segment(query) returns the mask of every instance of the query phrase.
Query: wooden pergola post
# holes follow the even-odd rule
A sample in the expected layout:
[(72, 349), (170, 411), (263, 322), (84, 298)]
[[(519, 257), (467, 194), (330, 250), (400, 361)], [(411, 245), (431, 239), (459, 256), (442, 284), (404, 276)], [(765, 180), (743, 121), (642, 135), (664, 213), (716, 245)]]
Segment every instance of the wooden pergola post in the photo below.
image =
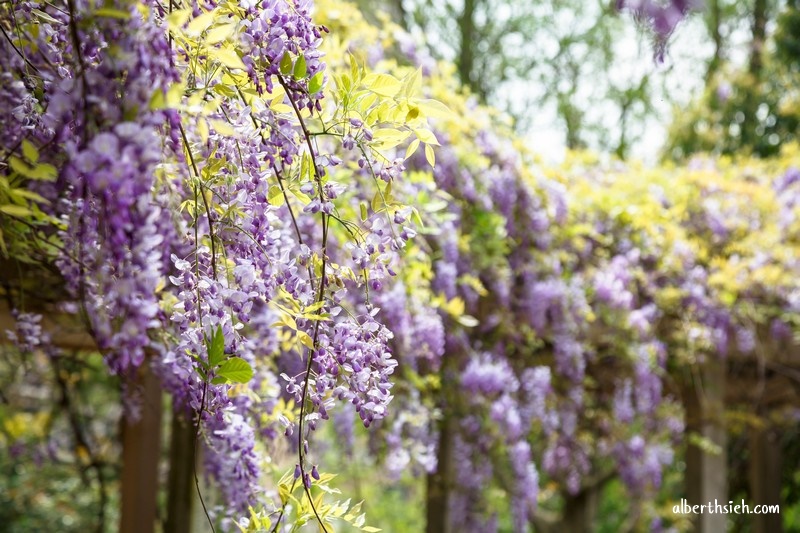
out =
[(121, 489), (122, 497), (121, 506), (120, 533), (154, 533), (157, 517), (158, 471), (161, 449), (162, 398), (160, 384), (157, 377), (151, 372), (147, 362), (140, 367), (136, 380), (142, 394), (141, 417), (135, 421), (125, 418), (123, 428), (123, 438)]
[(190, 421), (191, 417), (187, 412), (184, 417), (179, 411), (173, 410), (171, 426), (170, 465), (168, 484), (167, 519), (164, 530), (165, 533), (189, 533), (192, 529), (195, 504), (197, 497), (194, 481), (194, 473), (196, 457), (196, 426)]
[[(686, 464), (686, 473), (685, 480), (688, 505), (724, 505), (728, 503), (727, 466), (727, 437), (724, 418), (725, 406), (725, 384), (727, 372), (727, 361), (712, 354), (703, 363), (696, 366), (694, 376), (684, 387), (683, 400), (686, 413), (686, 435), (694, 433), (717, 448), (715, 453), (706, 450), (687, 439)], [(694, 516), (695, 532), (700, 533), (715, 533), (727, 531), (727, 518), (725, 514), (706, 512)]]
[[(780, 434), (775, 428), (767, 427), (750, 428), (749, 442), (750, 454), (749, 477), (751, 505), (777, 505), (781, 504), (782, 450)], [(781, 533), (783, 529), (782, 516), (778, 513), (772, 514), (752, 514), (753, 533)]]
[[(454, 471), (452, 448), (454, 437), (453, 432), (455, 428), (450, 414), (446, 408), (443, 411), (443, 417), (439, 425), (439, 433), (436, 471), (427, 475), (426, 486), (426, 533), (452, 533), (452, 521), (450, 515), (450, 498), (453, 482), (452, 478)], [(447, 386), (443, 382), (443, 388)]]

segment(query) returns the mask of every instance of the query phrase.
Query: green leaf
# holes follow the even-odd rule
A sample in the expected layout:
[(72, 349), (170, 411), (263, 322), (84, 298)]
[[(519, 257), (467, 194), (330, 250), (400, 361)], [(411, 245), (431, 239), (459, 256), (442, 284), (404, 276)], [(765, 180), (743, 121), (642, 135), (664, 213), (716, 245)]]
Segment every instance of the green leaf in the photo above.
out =
[(238, 357), (231, 357), (222, 364), (217, 372), (218, 377), (224, 378), (234, 383), (248, 383), (252, 378), (254, 373), (252, 368), (248, 362)]
[(33, 215), (32, 211), (26, 207), (10, 204), (0, 205), (0, 212), (11, 216), (18, 217), (25, 217)]
[(46, 164), (40, 164), (33, 168), (29, 175), (33, 179), (45, 181), (54, 181), (57, 177), (57, 172), (56, 168), (52, 165), (44, 163)]
[(310, 94), (314, 94), (320, 91), (322, 87), (324, 78), (323, 72), (319, 72), (313, 76), (309, 81), (308, 87), (308, 91)]
[(32, 164), (37, 164), (39, 157), (39, 153), (37, 149), (31, 142), (26, 139), (22, 140), (22, 151), (25, 158)]
[(52, 24), (61, 25), (62, 23), (45, 12), (38, 9), (32, 9), (32, 13), (43, 20)]
[(122, 20), (126, 20), (130, 18), (130, 13), (125, 11), (111, 8), (102, 8), (95, 11), (94, 15), (100, 17), (114, 18)]
[(225, 358), (224, 347), (225, 341), (221, 326), (218, 326), (214, 332), (209, 343), (207, 339), (208, 363), (211, 368), (215, 367)]
[(364, 221), (368, 218), (368, 208), (367, 204), (363, 201), (361, 202), (360, 203), (360, 210), (361, 220)]
[(8, 162), (11, 169), (15, 172), (23, 176), (28, 177), (30, 176), (31, 170), (23, 161), (16, 157), (11, 156)]
[(281, 60), (280, 65), (280, 70), (281, 74), (286, 75), (290, 75), (292, 68), (292, 59), (289, 53), (285, 52)]
[(25, 189), (13, 189), (8, 193), (12, 196), (29, 200), (44, 204), (48, 204), (50, 203), (47, 199), (36, 193)]
[(307, 73), (307, 66), (306, 61), (303, 55), (299, 55), (294, 65), (293, 74), (294, 79), (301, 79), (305, 77)]

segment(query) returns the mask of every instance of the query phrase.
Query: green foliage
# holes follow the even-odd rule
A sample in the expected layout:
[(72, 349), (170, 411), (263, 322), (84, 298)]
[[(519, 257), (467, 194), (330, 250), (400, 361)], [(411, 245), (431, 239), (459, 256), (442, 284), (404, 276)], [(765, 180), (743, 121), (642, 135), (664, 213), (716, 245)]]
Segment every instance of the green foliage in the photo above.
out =
[[(78, 532), (93, 531), (108, 533), (117, 530), (119, 497), (119, 459), (118, 432), (119, 402), (118, 383), (107, 374), (101, 357), (97, 354), (69, 353), (54, 361), (42, 353), (23, 354), (8, 346), (0, 346), (0, 484), (0, 530), (18, 533), (36, 533), (42, 531)], [(42, 396), (41, 390), (50, 392)]]
[(27, 188), (30, 181), (53, 181), (56, 177), (56, 169), (51, 164), (40, 162), (38, 149), (28, 140), (23, 140), (20, 147), (22, 157), (10, 155), (4, 163), (7, 165), (7, 174), (0, 176), (0, 257), (13, 257), (22, 262), (29, 262), (42, 255), (42, 246), (47, 238), (35, 231), (37, 228), (56, 223), (50, 217), (43, 213), (39, 206), (48, 203), (46, 199)]
[(329, 485), (336, 475), (327, 473), (320, 473), (320, 479), (315, 481), (310, 491), (314, 500), (313, 508), (308, 499), (308, 493), (294, 476), (293, 469), (285, 473), (278, 483), (278, 490), (283, 510), (271, 511), (250, 509), (250, 515), (246, 526), (237, 525), (242, 533), (269, 533), (273, 526), (271, 517), (279, 513), (282, 517), (285, 513), (284, 523), (291, 524), (289, 531), (293, 532), (302, 531), (304, 525), (320, 521), (332, 531), (341, 531), (340, 525), (349, 526), (347, 531), (362, 531), (366, 533), (379, 533), (381, 529), (366, 524), (366, 514), (362, 511), (363, 501), (353, 504), (350, 499), (330, 502), (326, 495), (330, 497), (341, 494), (340, 490)]
[(700, 151), (720, 155), (749, 154), (764, 157), (777, 155), (782, 144), (797, 138), (798, 125), (800, 125), (800, 102), (797, 91), (799, 78), (774, 60), (767, 60), (764, 77), (761, 81), (748, 72), (721, 72), (708, 89), (685, 110), (675, 109), (675, 120), (669, 130), (665, 156), (682, 159)]
[[(747, 20), (756, 16), (749, 7), (735, 6), (722, 6), (716, 20), (710, 22), (718, 51), (708, 70), (707, 84), (704, 92), (693, 100), (688, 109), (674, 109), (674, 121), (669, 130), (664, 156), (679, 160), (701, 152), (726, 155), (751, 154), (761, 157), (777, 156), (782, 145), (796, 140), (800, 118), (800, 45), (797, 36), (800, 29), (800, 8), (795, 1), (789, 1), (779, 14), (775, 30), (766, 44), (751, 42), (749, 63), (745, 68), (723, 63), (725, 41), (721, 35), (722, 30), (731, 31), (730, 19), (743, 18)], [(736, 14), (736, 8), (745, 12)], [(718, 7), (719, 1), (712, 5)]]
[(777, 27), (774, 39), (775, 43), (775, 56), (784, 66), (788, 70), (795, 73), (800, 73), (800, 2), (797, 0), (788, 0), (783, 12), (777, 17)]

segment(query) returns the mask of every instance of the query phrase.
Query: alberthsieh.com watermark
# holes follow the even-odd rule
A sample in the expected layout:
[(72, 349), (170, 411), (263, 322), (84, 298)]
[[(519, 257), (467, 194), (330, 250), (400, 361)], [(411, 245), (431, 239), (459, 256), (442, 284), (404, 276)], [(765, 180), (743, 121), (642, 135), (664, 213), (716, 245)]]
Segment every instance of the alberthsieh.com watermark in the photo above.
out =
[(680, 504), (673, 505), (673, 513), (678, 514), (780, 514), (779, 505), (756, 505), (752, 506), (747, 504), (743, 498), (741, 503), (734, 505), (733, 500), (726, 503), (720, 503), (715, 499), (713, 503), (690, 505), (686, 499), (681, 499)]

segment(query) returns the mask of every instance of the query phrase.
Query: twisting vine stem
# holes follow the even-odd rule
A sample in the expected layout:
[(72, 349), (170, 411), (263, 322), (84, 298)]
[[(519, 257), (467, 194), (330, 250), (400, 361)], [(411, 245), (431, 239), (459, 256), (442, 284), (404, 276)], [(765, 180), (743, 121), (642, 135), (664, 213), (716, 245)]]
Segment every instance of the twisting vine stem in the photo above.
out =
[[(306, 406), (308, 399), (308, 390), (314, 357), (319, 341), (319, 329), (320, 321), (316, 320), (312, 337), (312, 348), (308, 348), (308, 356), (302, 390), (298, 426), (298, 456), (301, 481), (310, 505), (322, 530), (327, 533), (328, 531), (316, 508), (307, 482), (305, 442), (304, 427)], [(320, 203), (324, 204), (325, 198), (315, 150), (311, 140), (311, 136), (296, 102), (291, 96), (291, 90), (283, 76), (277, 75), (279, 82), (283, 87), (300, 124), (303, 136), (308, 148), (318, 192)], [(324, 302), (327, 259), (327, 246), (329, 217), (324, 210), (320, 211), (322, 225), (321, 262), (319, 284), (316, 302), (319, 306)], [(275, 527), (276, 531), (284, 512), (285, 504), (284, 504)], [(292, 491), (295, 485), (296, 479), (292, 485)]]

